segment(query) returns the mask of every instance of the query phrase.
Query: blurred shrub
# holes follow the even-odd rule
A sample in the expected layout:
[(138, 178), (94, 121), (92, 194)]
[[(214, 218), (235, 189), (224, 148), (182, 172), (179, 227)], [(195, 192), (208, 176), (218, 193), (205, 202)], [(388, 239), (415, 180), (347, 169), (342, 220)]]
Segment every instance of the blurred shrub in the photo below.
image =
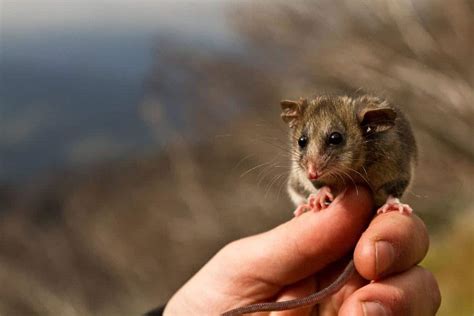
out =
[[(220, 247), (230, 240), (275, 226), (290, 216), (291, 206), (284, 192), (287, 168), (286, 129), (279, 119), (278, 100), (323, 93), (353, 92), (361, 87), (385, 96), (402, 107), (413, 122), (421, 153), (415, 184), (406, 197), (427, 222), (433, 233), (433, 249), (425, 263), (438, 276), (446, 302), (442, 315), (472, 315), (473, 282), (465, 282), (466, 275), (473, 276), (469, 264), (472, 252), (457, 251), (463, 246), (471, 250), (474, 237), (467, 223), (472, 224), (472, 201), (474, 149), (472, 143), (474, 112), (474, 67), (471, 59), (474, 51), (474, 9), (471, 1), (366, 1), (274, 1), (240, 2), (229, 7), (229, 18), (242, 42), (229, 52), (195, 51), (172, 41), (157, 43), (157, 61), (147, 82), (148, 92), (139, 110), (155, 132), (160, 145), (156, 154), (71, 172), (31, 184), (31, 188), (4, 188), (1, 205), (12, 210), (2, 217), (0, 236), (0, 276), (3, 286), (0, 290), (0, 314), (79, 315), (135, 315), (165, 300)], [(463, 220), (453, 220), (454, 213)]]

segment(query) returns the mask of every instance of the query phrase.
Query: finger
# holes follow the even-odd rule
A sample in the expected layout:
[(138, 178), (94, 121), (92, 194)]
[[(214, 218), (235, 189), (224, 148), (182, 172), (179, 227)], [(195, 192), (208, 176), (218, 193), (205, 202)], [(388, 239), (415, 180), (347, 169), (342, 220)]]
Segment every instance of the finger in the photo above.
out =
[(392, 315), (435, 315), (440, 305), (441, 298), (438, 285), (432, 274), (420, 267), (415, 267), (405, 272), (378, 282), (371, 283), (354, 292), (344, 303), (339, 311), (339, 315), (345, 316), (352, 315), (350, 316)]
[[(341, 289), (335, 293), (327, 297), (317, 305), (318, 315), (321, 316), (328, 316), (337, 315), (338, 311), (345, 300), (357, 290), (370, 282), (363, 278), (355, 271), (351, 278), (347, 281)], [(338, 263), (332, 264), (318, 273), (319, 289), (325, 288), (334, 282), (335, 279), (340, 275), (347, 264), (347, 260), (340, 260)]]
[[(316, 283), (313, 277), (309, 277), (289, 286), (282, 291), (279, 295), (276, 301), (286, 301), (298, 298), (304, 297), (316, 291)], [(313, 306), (307, 306), (305, 307), (298, 308), (291, 310), (283, 311), (270, 313), (271, 316), (289, 316), (310, 315)]]
[(388, 275), (404, 271), (417, 264), (423, 259), (427, 252), (429, 245), (429, 239), (426, 227), (419, 217), (415, 215), (408, 216), (397, 212), (389, 212), (375, 217), (357, 244), (354, 254), (354, 259), (357, 270), (363, 277), (369, 280), (375, 280)]
[[(227, 270), (232, 271), (237, 282), (257, 280), (275, 285), (275, 289), (282, 286), (294, 283), (315, 273), (330, 263), (335, 261), (353, 248), (360, 236), (371, 216), (372, 203), (371, 194), (367, 189), (361, 187), (354, 189), (350, 189), (341, 197), (337, 197), (329, 207), (319, 212), (311, 211), (291, 220), (268, 232), (240, 240), (228, 245), (218, 257), (226, 262)], [(229, 263), (236, 263), (229, 267)]]

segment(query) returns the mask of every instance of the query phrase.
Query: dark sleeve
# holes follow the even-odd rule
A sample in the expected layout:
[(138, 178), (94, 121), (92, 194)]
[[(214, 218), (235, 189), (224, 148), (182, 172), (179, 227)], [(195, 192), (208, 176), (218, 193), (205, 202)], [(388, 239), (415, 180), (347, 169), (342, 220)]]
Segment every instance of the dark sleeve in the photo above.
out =
[(162, 316), (166, 305), (162, 305), (164, 306), (161, 306), (149, 311), (145, 314), (142, 316)]

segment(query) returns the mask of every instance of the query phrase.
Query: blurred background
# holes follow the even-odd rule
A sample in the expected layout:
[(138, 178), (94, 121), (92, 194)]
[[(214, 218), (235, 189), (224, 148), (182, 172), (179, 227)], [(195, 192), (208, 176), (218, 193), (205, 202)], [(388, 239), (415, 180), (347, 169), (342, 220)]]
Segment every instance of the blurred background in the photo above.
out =
[(351, 93), (361, 88), (382, 95), (402, 107), (412, 122), (421, 152), (415, 182), (405, 198), (429, 226), (432, 242), (430, 252), (422, 264), (436, 274), (444, 298), (439, 315), (473, 315), (474, 311), (474, 143), (474, 2), (467, 0), (433, 0), (289, 1), (109, 0), (0, 0), (0, 284), (0, 315), (138, 315), (164, 302), (223, 245), (232, 240), (269, 229), (291, 218), (292, 207), (284, 187), (287, 175), (286, 127), (279, 117), (279, 100), (326, 93)]

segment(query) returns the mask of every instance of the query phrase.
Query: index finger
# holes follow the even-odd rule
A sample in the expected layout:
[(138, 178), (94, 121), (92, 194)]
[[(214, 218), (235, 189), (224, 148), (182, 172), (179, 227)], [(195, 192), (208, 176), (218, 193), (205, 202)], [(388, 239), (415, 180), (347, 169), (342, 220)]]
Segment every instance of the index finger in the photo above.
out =
[(372, 201), (371, 194), (365, 187), (348, 188), (344, 195), (335, 199), (328, 208), (318, 212), (310, 211), (279, 226), (265, 233), (240, 240), (230, 244), (227, 253), (236, 258), (228, 258), (227, 262), (237, 262), (238, 266), (234, 267), (235, 276), (241, 278), (245, 276), (272, 284), (282, 286), (294, 283), (315, 273), (343, 256), (353, 248), (367, 224), (372, 214)]

